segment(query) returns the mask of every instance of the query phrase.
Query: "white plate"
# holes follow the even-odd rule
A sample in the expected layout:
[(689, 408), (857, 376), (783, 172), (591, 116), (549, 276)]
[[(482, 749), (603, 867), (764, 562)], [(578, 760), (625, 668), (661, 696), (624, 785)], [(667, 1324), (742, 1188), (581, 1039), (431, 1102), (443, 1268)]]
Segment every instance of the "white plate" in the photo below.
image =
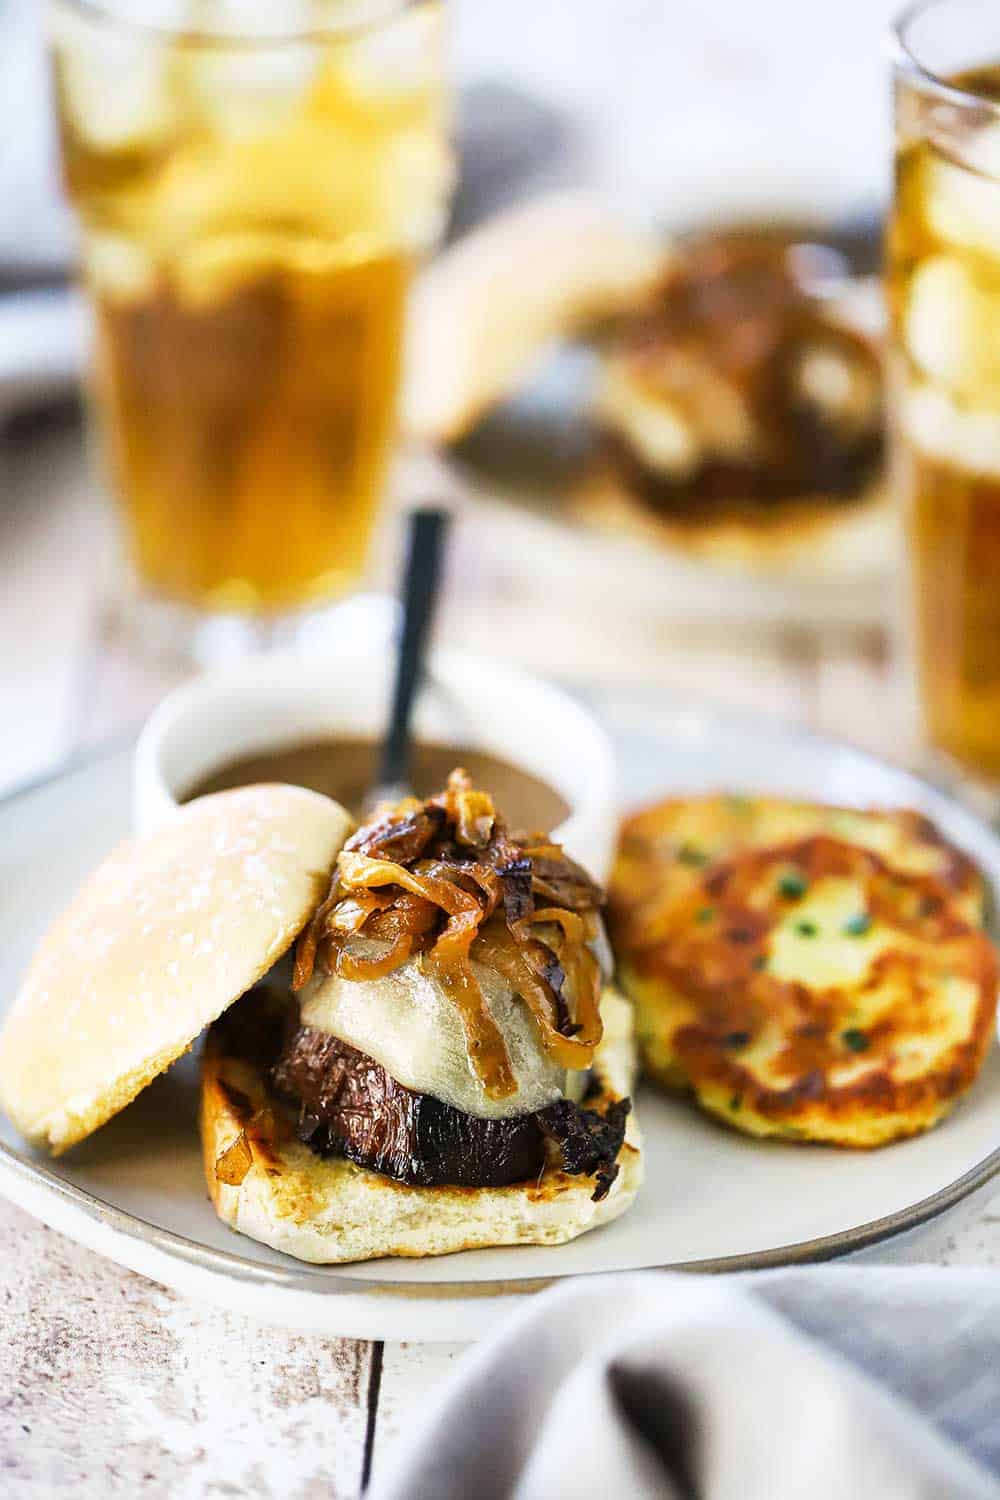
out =
[[(951, 1120), (925, 1137), (861, 1155), (785, 1143), (757, 1143), (714, 1124), (683, 1103), (643, 1090), (637, 1101), (646, 1144), (647, 1182), (633, 1210), (620, 1221), (562, 1248), (527, 1247), (471, 1252), (429, 1260), (387, 1260), (339, 1269), (304, 1266), (234, 1233), (218, 1221), (206, 1198), (198, 1152), (193, 1062), (181, 1063), (97, 1136), (53, 1165), (25, 1150), (8, 1125), (0, 1123), (0, 1192), (75, 1239), (163, 1283), (272, 1321), (355, 1337), (468, 1339), (482, 1334), (522, 1295), (553, 1276), (665, 1265), (734, 1269), (829, 1257), (916, 1225), (961, 1198), (1000, 1169), (1000, 1057), (995, 1048), (978, 1083)], [(769, 790), (860, 804), (906, 804), (921, 808), (978, 860), (995, 888), (1000, 880), (1000, 842), (973, 817), (916, 780), (846, 748), (767, 726), (715, 719), (697, 713), (633, 708), (614, 712), (627, 801), (665, 791), (717, 787)], [(128, 825), (130, 747), (23, 792), (0, 806), (0, 1010), (8, 1004), (34, 942), (82, 876)]]

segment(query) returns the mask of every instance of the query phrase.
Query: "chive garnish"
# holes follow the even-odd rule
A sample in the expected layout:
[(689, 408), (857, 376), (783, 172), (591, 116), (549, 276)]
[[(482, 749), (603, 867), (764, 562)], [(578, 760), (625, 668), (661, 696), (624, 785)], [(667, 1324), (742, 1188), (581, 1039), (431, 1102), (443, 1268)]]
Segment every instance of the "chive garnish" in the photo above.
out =
[(737, 1112), (741, 1107), (742, 1100), (740, 1096), (736, 1095), (731, 1098), (729, 1102), (729, 1110), (732, 1112)]
[(807, 937), (813, 937), (817, 935), (818, 929), (814, 922), (806, 920), (802, 920), (795, 924), (795, 930), (800, 936)]
[(789, 899), (797, 899), (802, 897), (808, 889), (808, 882), (799, 872), (789, 871), (781, 876), (778, 883), (779, 894)]
[(867, 934), (871, 927), (872, 921), (870, 914), (865, 911), (850, 918), (844, 925), (843, 931), (846, 935), (858, 937)]
[(734, 1031), (724, 1036), (723, 1041), (723, 1045), (728, 1048), (739, 1049), (748, 1045), (750, 1041), (750, 1033), (745, 1031)]
[(849, 1049), (855, 1052), (863, 1052), (870, 1046), (870, 1037), (863, 1031), (856, 1028), (849, 1028), (842, 1033), (842, 1040)]
[(715, 915), (714, 908), (710, 907), (704, 907), (699, 909), (696, 915), (697, 922), (703, 924), (712, 921)]
[(694, 845), (685, 843), (678, 850), (677, 858), (681, 863), (691, 866), (700, 867), (707, 863), (708, 856), (701, 850)]
[(760, 972), (766, 968), (768, 960), (766, 954), (757, 954), (752, 958), (751, 966), (754, 971)]

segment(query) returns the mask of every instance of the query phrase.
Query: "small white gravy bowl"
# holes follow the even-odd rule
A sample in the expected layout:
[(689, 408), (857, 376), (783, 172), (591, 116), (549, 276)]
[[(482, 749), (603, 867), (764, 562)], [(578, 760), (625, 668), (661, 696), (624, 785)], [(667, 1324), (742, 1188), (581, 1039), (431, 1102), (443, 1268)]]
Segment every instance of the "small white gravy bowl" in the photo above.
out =
[[(133, 788), (133, 821), (139, 833), (164, 825), (199, 782), (237, 759), (324, 738), (381, 736), (388, 710), (394, 659), (392, 651), (356, 652), (346, 649), (317, 655), (277, 651), (192, 680), (168, 695), (148, 719), (136, 748)], [(599, 882), (608, 878), (617, 819), (615, 759), (608, 736), (593, 716), (567, 694), (529, 674), (454, 650), (438, 650), (430, 655), (426, 682), (415, 706), (414, 733), (416, 740), (479, 749), (534, 775), (558, 792), (572, 811), (552, 834)]]

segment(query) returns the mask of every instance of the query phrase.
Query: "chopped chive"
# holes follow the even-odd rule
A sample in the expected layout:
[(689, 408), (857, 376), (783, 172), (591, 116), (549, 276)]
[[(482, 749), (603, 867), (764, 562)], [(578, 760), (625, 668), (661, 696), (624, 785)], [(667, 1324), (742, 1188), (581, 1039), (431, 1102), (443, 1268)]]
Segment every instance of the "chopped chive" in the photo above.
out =
[(852, 917), (845, 922), (843, 930), (846, 935), (859, 937), (868, 933), (872, 924), (872, 919), (869, 913), (863, 912)]
[(814, 922), (806, 920), (802, 920), (795, 924), (795, 930), (800, 936), (807, 937), (813, 937), (817, 935), (818, 929)]
[(732, 1112), (737, 1112), (741, 1107), (742, 1101), (741, 1096), (735, 1095), (730, 1099), (728, 1108)]
[(728, 1048), (739, 1049), (748, 1045), (751, 1039), (749, 1032), (743, 1031), (734, 1031), (724, 1036), (723, 1041), (723, 1045)]
[(708, 857), (706, 853), (693, 845), (685, 843), (678, 849), (677, 858), (681, 863), (691, 866), (700, 867), (707, 863)]
[(696, 922), (703, 924), (712, 921), (715, 915), (714, 908), (710, 907), (704, 907), (699, 909), (696, 915)]
[(764, 970), (767, 966), (768, 959), (766, 954), (757, 954), (752, 958), (751, 966), (753, 970), (759, 972)]
[(803, 896), (808, 889), (808, 881), (799, 873), (792, 870), (782, 875), (778, 883), (778, 890), (781, 895), (789, 899), (797, 899)]
[(856, 1028), (849, 1028), (842, 1033), (842, 1039), (845, 1045), (851, 1050), (859, 1053), (867, 1050), (870, 1044), (870, 1037), (863, 1031)]

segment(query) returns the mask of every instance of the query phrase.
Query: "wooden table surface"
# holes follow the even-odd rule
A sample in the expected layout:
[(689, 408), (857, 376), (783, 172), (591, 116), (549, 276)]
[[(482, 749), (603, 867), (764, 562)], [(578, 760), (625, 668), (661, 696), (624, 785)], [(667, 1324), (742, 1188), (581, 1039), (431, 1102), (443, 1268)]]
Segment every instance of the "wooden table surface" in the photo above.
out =
[[(190, 1301), (103, 1260), (0, 1203), (0, 1495), (31, 1500), (72, 1489), (75, 1496), (252, 1497), (356, 1496), (451, 1365), (460, 1346), (373, 1344), (292, 1333)], [(136, 723), (180, 675), (179, 670), (137, 661), (117, 637), (109, 610), (103, 527), (81, 465), (79, 433), (65, 424), (0, 447), (0, 659), (0, 790)], [(817, 637), (794, 623), (750, 640), (740, 630), (620, 621), (608, 606), (566, 614), (521, 596), (510, 560), (491, 558), (473, 517), (462, 521), (440, 631), (443, 639), (529, 661), (538, 653), (540, 608), (548, 670), (599, 692), (601, 680), (658, 686), (672, 697), (748, 708), (848, 737), (892, 757), (907, 753), (889, 654), (878, 629)], [(1000, 1197), (986, 1188), (945, 1218), (864, 1256), (868, 1259), (999, 1265)]]

